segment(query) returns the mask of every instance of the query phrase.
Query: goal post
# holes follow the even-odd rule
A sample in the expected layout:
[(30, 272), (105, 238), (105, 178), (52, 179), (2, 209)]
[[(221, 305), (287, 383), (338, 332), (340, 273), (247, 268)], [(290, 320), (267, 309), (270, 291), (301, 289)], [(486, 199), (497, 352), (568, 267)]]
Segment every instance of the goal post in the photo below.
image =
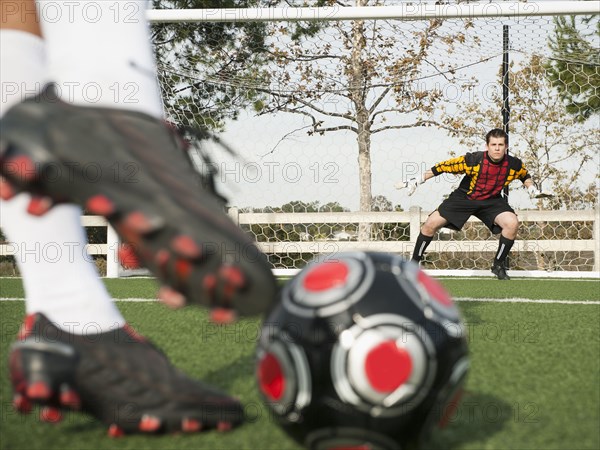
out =
[[(201, 170), (215, 169), (217, 189), (230, 199), (231, 214), (267, 254), (275, 270), (299, 270), (317, 253), (356, 248), (401, 248), (397, 252), (409, 258), (419, 225), (457, 185), (461, 178), (443, 175), (422, 185), (411, 198), (393, 187), (398, 181), (418, 176), (440, 160), (483, 149), (482, 138), (490, 128), (502, 128), (502, 55), (509, 51), (510, 153), (522, 159), (539, 187), (557, 194), (551, 199), (531, 200), (516, 182), (511, 185), (510, 203), (521, 215), (521, 225), (510, 267), (522, 275), (540, 273), (599, 275), (598, 197), (600, 174), (600, 155), (593, 150), (600, 140), (597, 118), (600, 111), (599, 9), (597, 1), (458, 3), (438, 5), (430, 1), (389, 5), (384, 1), (376, 6), (340, 6), (265, 8), (187, 9), (153, 9), (146, 14), (153, 27), (161, 86), (168, 120), (181, 127), (205, 126), (214, 129), (239, 155), (219, 154), (218, 145), (209, 142), (198, 145), (214, 155), (211, 162), (198, 155), (194, 160)], [(478, 221), (472, 220), (460, 232), (438, 233), (429, 249), (425, 269), (469, 273), (488, 272), (497, 239)], [(503, 49), (503, 26), (510, 27), (510, 46)]]
[(369, 6), (343, 7), (339, 5), (320, 7), (255, 8), (193, 9), (180, 10), (160, 9), (149, 10), (147, 14), (148, 20), (153, 23), (202, 22), (301, 21), (369, 20), (386, 19), (419, 20), (435, 18), (474, 18), (547, 16), (581, 14), (599, 14), (598, 5), (595, 1), (546, 1), (544, 2), (495, 2), (467, 3), (438, 5), (431, 3), (409, 3), (393, 6)]

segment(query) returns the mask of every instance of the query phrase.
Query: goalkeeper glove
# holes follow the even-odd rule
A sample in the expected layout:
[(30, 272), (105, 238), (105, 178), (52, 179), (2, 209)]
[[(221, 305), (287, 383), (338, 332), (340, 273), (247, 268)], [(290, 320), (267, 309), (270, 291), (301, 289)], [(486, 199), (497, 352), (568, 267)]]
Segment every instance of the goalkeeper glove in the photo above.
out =
[(423, 179), (413, 178), (412, 178), (407, 181), (401, 182), (396, 183), (395, 186), (396, 189), (403, 189), (408, 188), (408, 194), (409, 196), (413, 195), (417, 188), (420, 184), (424, 183)]
[(532, 185), (527, 188), (527, 190), (529, 195), (531, 199), (537, 198), (541, 193), (541, 192), (538, 188), (533, 185)]

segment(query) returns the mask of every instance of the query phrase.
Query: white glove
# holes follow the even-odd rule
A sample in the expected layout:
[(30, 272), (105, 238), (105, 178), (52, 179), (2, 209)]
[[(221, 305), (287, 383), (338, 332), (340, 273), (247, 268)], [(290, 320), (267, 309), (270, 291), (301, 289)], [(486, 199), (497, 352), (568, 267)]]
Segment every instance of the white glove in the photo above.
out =
[(407, 181), (401, 182), (396, 183), (395, 186), (396, 189), (403, 189), (408, 188), (408, 194), (409, 196), (413, 195), (419, 185), (423, 183), (423, 181), (416, 178), (412, 178)]
[(541, 194), (541, 191), (534, 185), (530, 185), (527, 189), (529, 195), (531, 199), (533, 199), (537, 197), (537, 196)]

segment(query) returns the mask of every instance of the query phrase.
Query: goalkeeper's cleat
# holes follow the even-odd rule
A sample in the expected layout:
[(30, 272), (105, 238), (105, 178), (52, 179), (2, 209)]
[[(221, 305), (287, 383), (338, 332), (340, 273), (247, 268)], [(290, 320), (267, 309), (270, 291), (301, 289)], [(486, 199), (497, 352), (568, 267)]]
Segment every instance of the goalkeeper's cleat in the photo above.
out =
[(14, 394), (13, 405), (20, 413), (31, 413), (33, 403), (41, 405), (40, 421), (57, 422), (62, 418), (62, 410), (80, 411), (91, 415), (109, 427), (109, 434), (114, 437), (131, 433), (150, 433), (193, 432), (212, 429), (226, 431), (243, 422), (243, 408), (239, 402), (214, 388), (189, 378), (173, 366), (162, 352), (128, 326), (97, 335), (76, 335), (60, 330), (42, 314), (27, 316), (17, 341), (10, 348), (9, 367)]
[(503, 264), (498, 264), (494, 263), (491, 269), (492, 273), (494, 273), (499, 280), (510, 280), (510, 276), (506, 273), (506, 269)]
[(28, 211), (42, 215), (56, 203), (65, 202), (77, 203), (91, 213), (106, 217), (123, 241), (130, 244), (141, 264), (151, 270), (163, 284), (184, 296), (185, 303), (198, 304), (211, 308), (230, 309), (242, 315), (258, 314), (268, 310), (275, 297), (276, 285), (266, 258), (246, 235), (225, 214), (222, 198), (212, 189), (212, 174), (205, 174), (200, 184), (198, 174), (191, 166), (182, 140), (164, 123), (148, 115), (131, 111), (70, 105), (59, 100), (50, 85), (39, 96), (28, 99), (9, 110), (0, 123), (0, 189), (2, 198), (8, 199), (23, 190), (33, 194)]

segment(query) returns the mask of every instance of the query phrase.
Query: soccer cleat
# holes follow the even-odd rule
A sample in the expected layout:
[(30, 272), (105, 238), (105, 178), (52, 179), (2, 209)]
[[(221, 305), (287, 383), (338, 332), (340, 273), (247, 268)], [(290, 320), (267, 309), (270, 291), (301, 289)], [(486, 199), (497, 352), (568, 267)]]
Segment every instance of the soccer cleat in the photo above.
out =
[(201, 179), (191, 166), (182, 141), (167, 124), (146, 114), (123, 110), (75, 106), (61, 101), (50, 84), (40, 95), (26, 100), (9, 110), (0, 123), (0, 185), (2, 198), (10, 198), (22, 190), (33, 194), (29, 213), (42, 215), (56, 203), (73, 201), (92, 213), (106, 217), (125, 243), (130, 244), (141, 264), (154, 273), (161, 282), (184, 296), (188, 304), (199, 304), (210, 308), (231, 309), (241, 315), (259, 314), (269, 309), (275, 296), (276, 285), (267, 260), (250, 239), (225, 215), (223, 200), (214, 190), (210, 172)]
[(214, 388), (189, 378), (173, 366), (162, 352), (128, 326), (97, 335), (76, 335), (60, 330), (42, 314), (27, 316), (17, 340), (10, 349), (9, 366), (14, 395), (13, 405), (20, 413), (29, 413), (33, 403), (42, 405), (40, 420), (57, 423), (62, 417), (61, 410), (73, 410), (88, 413), (107, 425), (109, 435), (115, 437), (131, 433), (195, 432), (212, 429), (224, 431), (241, 424), (244, 410), (239, 402)]
[(492, 273), (494, 273), (499, 280), (510, 280), (509, 276), (506, 272), (504, 265), (498, 264), (494, 264), (491, 269)]

